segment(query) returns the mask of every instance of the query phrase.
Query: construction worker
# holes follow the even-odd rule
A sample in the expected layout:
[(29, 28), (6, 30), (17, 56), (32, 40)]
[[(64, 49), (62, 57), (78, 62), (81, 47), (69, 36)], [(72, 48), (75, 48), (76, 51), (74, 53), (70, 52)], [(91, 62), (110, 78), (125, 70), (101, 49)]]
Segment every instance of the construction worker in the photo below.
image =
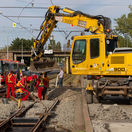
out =
[(27, 100), (27, 99), (29, 95), (29, 93), (27, 89), (26, 91), (27, 83), (27, 75), (25, 75), (20, 79), (22, 80), (18, 81), (18, 83), (16, 85), (17, 89), (20, 89), (24, 92), (23, 97), (21, 100), (23, 100), (21, 101)]
[(32, 75), (31, 87), (35, 88), (33, 90), (34, 92), (37, 91), (35, 87), (37, 83), (37, 79), (38, 79), (37, 75), (33, 74), (35, 75)]
[(12, 91), (12, 96), (15, 97), (15, 93), (13, 92), (15, 92), (15, 88), (14, 87), (16, 83), (16, 77), (13, 73), (13, 71), (10, 71), (8, 75), (7, 74), (5, 82), (7, 86), (7, 96), (5, 97), (9, 98), (9, 96), (10, 88)]
[(30, 92), (34, 90), (33, 89), (31, 86), (32, 78), (31, 73), (27, 78), (27, 88)]
[(45, 72), (44, 74), (43, 72), (43, 77), (44, 89), (42, 93), (43, 97), (43, 99), (47, 99), (47, 89), (49, 86), (49, 80), (47, 74), (47, 72)]
[(38, 80), (37, 78), (37, 83), (35, 87), (38, 87), (38, 97), (41, 101), (42, 99), (42, 93), (44, 90), (44, 84), (43, 79), (39, 74)]
[(58, 75), (59, 81), (58, 80), (59, 88), (63, 87), (63, 83), (64, 73), (63, 68), (61, 66), (60, 71)]

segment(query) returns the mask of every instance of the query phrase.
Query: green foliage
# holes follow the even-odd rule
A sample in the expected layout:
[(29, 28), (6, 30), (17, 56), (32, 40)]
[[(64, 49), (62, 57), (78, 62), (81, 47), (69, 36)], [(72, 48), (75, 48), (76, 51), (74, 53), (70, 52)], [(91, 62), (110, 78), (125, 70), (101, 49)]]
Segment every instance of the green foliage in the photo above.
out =
[(129, 6), (130, 12), (128, 15), (123, 14), (120, 18), (115, 19), (115, 20), (117, 24), (116, 29), (115, 29), (116, 31), (115, 32), (118, 36), (119, 34), (119, 47), (132, 47), (132, 6)]
[[(9, 50), (22, 50), (23, 47), (23, 50), (31, 50), (31, 48), (33, 44), (33, 39), (29, 40), (28, 38), (27, 40), (22, 38), (23, 39), (17, 38), (14, 40), (13, 40), (9, 48)], [(22, 45), (23, 45), (23, 46), (22, 47)]]
[(50, 40), (50, 43), (48, 45), (48, 49), (52, 49), (57, 51), (61, 51), (61, 43), (58, 41), (56, 44), (55, 40)]
[(1, 47), (0, 51), (7, 51), (7, 46), (6, 46), (2, 48)]
[(56, 45), (56, 50), (61, 50), (61, 44), (59, 40)]

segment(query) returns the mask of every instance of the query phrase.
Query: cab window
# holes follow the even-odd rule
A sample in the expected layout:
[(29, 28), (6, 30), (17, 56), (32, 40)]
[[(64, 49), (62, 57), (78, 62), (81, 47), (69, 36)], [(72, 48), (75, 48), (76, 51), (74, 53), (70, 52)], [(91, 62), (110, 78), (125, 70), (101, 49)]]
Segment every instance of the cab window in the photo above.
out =
[(100, 47), (99, 40), (99, 39), (90, 39), (90, 57), (91, 59), (99, 57), (100, 52), (99, 54)]
[(86, 40), (76, 40), (74, 44), (73, 52), (72, 57), (73, 63), (76, 64), (83, 62), (86, 58)]
[(117, 48), (117, 38), (116, 37), (112, 39), (106, 39), (106, 56), (107, 56), (111, 53), (113, 53), (114, 49)]

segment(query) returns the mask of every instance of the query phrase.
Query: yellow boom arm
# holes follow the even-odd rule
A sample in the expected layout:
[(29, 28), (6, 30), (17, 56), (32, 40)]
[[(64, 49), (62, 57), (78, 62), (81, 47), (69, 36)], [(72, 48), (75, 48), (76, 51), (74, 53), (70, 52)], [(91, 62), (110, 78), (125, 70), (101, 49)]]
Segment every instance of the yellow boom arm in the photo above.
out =
[[(110, 29), (111, 23), (110, 19), (106, 17), (100, 16), (102, 15), (97, 16), (93, 16), (83, 13), (79, 11), (75, 11), (67, 8), (62, 9), (58, 6), (50, 6), (45, 16), (45, 20), (43, 22), (40, 27), (40, 32), (37, 37), (34, 41), (33, 45), (32, 60), (35, 61), (39, 60), (42, 57), (43, 53), (43, 47), (48, 39), (51, 33), (56, 26), (57, 22), (60, 22), (70, 24), (74, 26), (76, 26), (81, 27), (85, 29), (85, 31), (90, 31), (92, 33), (105, 33), (107, 29)], [(60, 14), (60, 9), (63, 12), (61, 13)]]

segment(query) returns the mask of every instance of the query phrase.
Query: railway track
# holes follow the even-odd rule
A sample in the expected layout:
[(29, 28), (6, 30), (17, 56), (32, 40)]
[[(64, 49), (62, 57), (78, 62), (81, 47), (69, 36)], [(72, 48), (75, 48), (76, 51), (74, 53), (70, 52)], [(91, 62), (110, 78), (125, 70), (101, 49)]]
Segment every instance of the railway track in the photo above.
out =
[(47, 118), (49, 117), (50, 113), (55, 106), (56, 106), (59, 101), (60, 100), (55, 100), (53, 104), (46, 110), (42, 113), (41, 114), (40, 118), (24, 118), (25, 113), (31, 108), (33, 107), (35, 103), (38, 103), (36, 102), (32, 103), (32, 104), (25, 108), (22, 107), (19, 109), (12, 115), (7, 119), (6, 119), (0, 123), (0, 132), (7, 132), (5, 131), (12, 132), (19, 132), (17, 131), (21, 132), (25, 131), (30, 132), (37, 132), (42, 131), (45, 127)]
[[(55, 100), (55, 101), (51, 107), (48, 108), (50, 109), (45, 110), (44, 108), (44, 111), (40, 113), (35, 113), (38, 114), (39, 114), (40, 117), (31, 117), (25, 118), (24, 116), (27, 111), (31, 108), (32, 108), (32, 105), (27, 108), (22, 108), (20, 109), (9, 118), (5, 120), (0, 123), (0, 132), (7, 132), (5, 131), (12, 132), (24, 132), (22, 131), (29, 132), (34, 132), (45, 131), (45, 128), (47, 128), (47, 126), (46, 122), (49, 117), (50, 114), (52, 110), (56, 105), (58, 101), (59, 100), (56, 100), (60, 95), (65, 93), (67, 90), (71, 88), (71, 89), (79, 91), (78, 90), (78, 88), (74, 87), (74, 84), (72, 88), (70, 85), (70, 83), (76, 84), (76, 81), (73, 82), (73, 80), (79, 79), (80, 81), (80, 77), (76, 78), (75, 76), (71, 75), (65, 75), (64, 80), (64, 87), (63, 89), (55, 88), (54, 87), (53, 91), (55, 90), (51, 96), (53, 97), (54, 94), (58, 94), (52, 99)], [(91, 121), (89, 115), (88, 108), (87, 104), (85, 100), (85, 93), (82, 88), (81, 100), (82, 104), (83, 105), (79, 108), (83, 110), (82, 111), (81, 115), (83, 115), (83, 118), (85, 126), (85, 131), (92, 132), (93, 132), (93, 129)], [(72, 129), (65, 127), (65, 125), (63, 126), (58, 126), (63, 130), (61, 131), (68, 132), (72, 132)], [(53, 79), (53, 83), (56, 76), (57, 75), (52, 75), (48, 78), (51, 80)], [(61, 101), (62, 103), (64, 98), (68, 98), (67, 99), (73, 96), (73, 94), (70, 94), (70, 96), (66, 96), (63, 98), (59, 98), (62, 99)], [(52, 127), (48, 126), (48, 129), (52, 129)], [(51, 131), (57, 131), (55, 126), (55, 129)], [(50, 116), (51, 118), (49, 119), (52, 119), (52, 116)], [(59, 91), (62, 90), (62, 92)], [(78, 92), (77, 94), (78, 97)], [(36, 103), (35, 101), (34, 104)], [(59, 116), (59, 113), (58, 114)]]
[(93, 126), (90, 118), (88, 107), (88, 105), (86, 101), (85, 95), (85, 91), (86, 90), (82, 89), (82, 108), (84, 120), (85, 126), (85, 132), (94, 132)]

